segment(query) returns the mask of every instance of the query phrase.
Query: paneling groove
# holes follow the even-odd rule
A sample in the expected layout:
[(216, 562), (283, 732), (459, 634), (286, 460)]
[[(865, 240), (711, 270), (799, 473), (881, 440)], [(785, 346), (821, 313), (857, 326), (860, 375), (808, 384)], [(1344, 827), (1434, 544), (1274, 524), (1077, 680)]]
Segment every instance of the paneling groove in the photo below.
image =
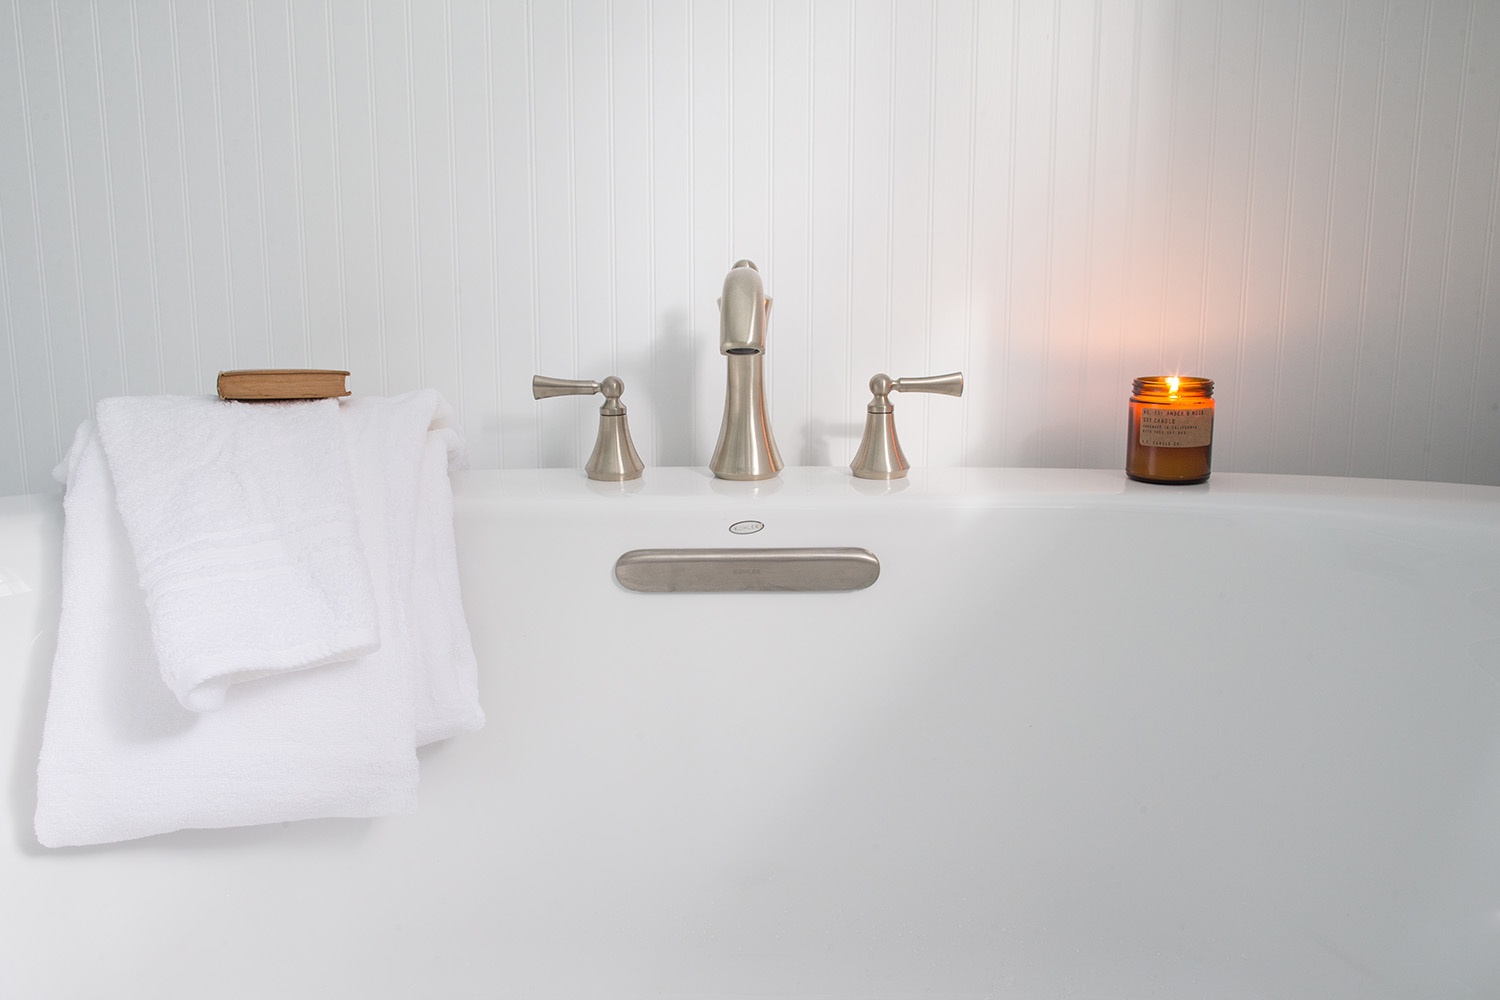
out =
[[(1467, 404), (1464, 408), (1465, 426), (1462, 473), (1452, 475), (1456, 481), (1490, 482), (1491, 468), (1500, 449), (1500, 400), (1494, 386), (1500, 375), (1500, 337), (1492, 333), (1500, 323), (1500, 312), (1496, 311), (1496, 290), (1500, 285), (1500, 256), (1495, 252), (1500, 225), (1500, 170), (1495, 165), (1500, 156), (1500, 106), (1493, 110), (1493, 131), (1489, 148), (1476, 157), (1481, 166), (1476, 173), (1483, 176), (1487, 166), (1490, 186), (1482, 255), (1483, 264), (1476, 281), (1478, 300), (1476, 325), (1482, 336), (1474, 337)], [(1500, 12), (1487, 6), (1481, 9), (1491, 16), (1489, 28), (1500, 32)]]
[(97, 398), (120, 393), (209, 392), (218, 369), (267, 365), (349, 367), (359, 393), (437, 386), (457, 408), (478, 467), (581, 466), (595, 433), (593, 409), (580, 400), (532, 401), (530, 375), (624, 378), (636, 442), (648, 465), (705, 465), (717, 434), (724, 380), (715, 303), (724, 271), (741, 256), (759, 262), (775, 304), (767, 364), (771, 417), (789, 463), (844, 464), (858, 443), (869, 376), (966, 371), (964, 399), (898, 398), (902, 438), (916, 463), (1118, 466), (1123, 403), (1132, 376), (1175, 369), (1216, 378), (1220, 403), (1216, 469), (1500, 482), (1500, 254), (1500, 65), (1482, 56), (1500, 32), (1500, 8), (1488, 3), (1133, 0), (829, 0), (439, 0), (431, 4), (309, 0), (95, 4), (79, 0), (0, 0), (0, 127), (16, 148), (0, 166), (0, 494), (51, 488), (50, 470)]

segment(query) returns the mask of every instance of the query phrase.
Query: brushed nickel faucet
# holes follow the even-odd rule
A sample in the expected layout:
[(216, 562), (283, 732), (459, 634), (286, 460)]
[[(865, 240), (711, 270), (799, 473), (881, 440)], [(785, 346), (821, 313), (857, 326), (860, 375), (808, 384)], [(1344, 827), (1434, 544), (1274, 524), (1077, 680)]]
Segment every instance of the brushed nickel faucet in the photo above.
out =
[(595, 446), (584, 468), (589, 479), (607, 482), (623, 482), (641, 478), (644, 466), (633, 444), (626, 419), (626, 407), (620, 401), (624, 388), (622, 380), (613, 375), (600, 381), (586, 380), (570, 380), (537, 375), (533, 379), (533, 397), (538, 400), (564, 395), (588, 395), (602, 393), (604, 397)]
[(709, 466), (716, 477), (729, 480), (761, 480), (775, 477), (783, 466), (767, 416), (764, 397), (763, 366), (770, 299), (765, 296), (762, 279), (754, 262), (740, 259), (726, 275), (720, 300), (720, 352), (727, 357), (727, 378), (724, 413), (718, 441)]
[(924, 392), (961, 397), (965, 382), (960, 371), (949, 374), (917, 378), (892, 378), (883, 372), (873, 376), (869, 384), (874, 399), (868, 404), (865, 431), (857, 453), (851, 464), (852, 475), (860, 479), (888, 480), (904, 478), (910, 466), (897, 439), (890, 395), (895, 392)]

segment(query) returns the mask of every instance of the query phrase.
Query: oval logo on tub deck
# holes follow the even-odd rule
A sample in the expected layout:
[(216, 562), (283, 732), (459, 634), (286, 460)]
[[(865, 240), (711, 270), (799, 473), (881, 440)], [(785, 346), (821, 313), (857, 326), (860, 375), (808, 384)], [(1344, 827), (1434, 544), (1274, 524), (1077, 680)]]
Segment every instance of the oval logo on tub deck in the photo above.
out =
[(754, 520), (745, 520), (730, 525), (729, 530), (731, 533), (742, 535), (754, 533), (758, 532), (764, 528), (764, 523)]

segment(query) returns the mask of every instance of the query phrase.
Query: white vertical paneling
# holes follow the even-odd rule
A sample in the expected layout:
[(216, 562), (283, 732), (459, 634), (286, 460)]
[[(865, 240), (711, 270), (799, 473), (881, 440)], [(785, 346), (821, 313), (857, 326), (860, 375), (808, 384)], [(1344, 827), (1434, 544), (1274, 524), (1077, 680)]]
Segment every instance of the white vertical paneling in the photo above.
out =
[[(1245, 197), (1243, 242), (1244, 268), (1240, 292), (1239, 365), (1231, 383), (1238, 389), (1233, 406), (1226, 405), (1232, 435), (1226, 449), (1232, 461), (1249, 471), (1269, 471), (1275, 418), (1274, 402), (1284, 336), (1282, 304), (1287, 276), (1283, 263), (1290, 232), (1289, 208), (1295, 186), (1291, 166), (1295, 153), (1295, 121), (1301, 100), (1302, 6), (1300, 0), (1275, 0), (1265, 6), (1255, 38), (1254, 127), (1247, 155), (1249, 182)], [(1170, 369), (1173, 359), (1163, 358)]]
[(1057, 196), (1055, 173), (1057, 151), (1055, 121), (1061, 41), (1059, 31), (1060, 1), (1052, 2), (1017, 5), (1016, 37), (1028, 40), (1014, 54), (1011, 135), (1009, 162), (1008, 244), (1006, 248), (1006, 284), (1011, 290), (1006, 308), (1007, 368), (1004, 381), (995, 388), (1006, 395), (1003, 453), (1022, 465), (1045, 465), (1048, 434), (1047, 414), (1050, 392), (1047, 366), (1050, 334), (1053, 254), (1058, 240), (1053, 223)]
[[(574, 95), (573, 42), (573, 13), (567, 4), (531, 4), (529, 30), (531, 73), (533, 180), (533, 240), (538, 283), (535, 329), (538, 373), (560, 377), (579, 377), (578, 323), (577, 216), (573, 114)], [(553, 399), (538, 405), (539, 463), (555, 466), (573, 461), (585, 425), (577, 400)]]
[[(1183, 85), (1177, 70), (1180, 50), (1177, 11), (1171, 4), (1137, 3), (1130, 37), (1132, 52), (1126, 115), (1130, 124), (1126, 149), (1123, 228), (1118, 253), (1120, 309), (1118, 324), (1120, 372), (1123, 382), (1137, 375), (1162, 371), (1162, 276), (1166, 261), (1167, 185), (1171, 155), (1171, 115), (1176, 89)], [(1220, 453), (1227, 442), (1216, 438)]]
[(535, 351), (536, 293), (539, 279), (534, 250), (534, 159), (532, 155), (531, 61), (526, 4), (518, 2), (484, 4), (488, 21), (486, 78), (489, 130), (486, 140), (493, 164), (487, 181), (494, 208), (490, 217), (491, 273), (479, 279), (489, 281), (496, 319), (493, 329), (476, 329), (472, 341), (466, 334), (466, 357), (480, 358), (492, 347), (493, 366), (486, 369), (499, 402), (489, 413), (490, 434), (497, 438), (501, 464), (525, 467), (537, 464), (537, 404), (529, 394), (530, 376), (541, 371)]
[[(0, 158), (0, 259), (4, 265), (0, 270), (0, 490), (27, 490), (31, 483), (28, 465), (42, 456), (29, 453), (26, 437), (27, 414), (24, 407), (21, 388), (25, 376), (19, 364), (27, 352), (17, 342), (21, 334), (12, 286), (25, 280), (19, 273), (11, 274), (15, 259), (7, 248), (20, 237), (20, 227), (15, 224), (18, 194), (28, 186), (22, 183), (26, 164), (17, 155)], [(0, 130), (14, 137), (24, 130), (27, 111), (18, 59), (8, 57), (10, 53), (21, 53), (13, 17), (0, 17), (0, 51), (8, 54), (0, 71)]]
[(302, 314), (297, 318), (303, 327), (307, 365), (322, 368), (342, 368), (346, 366), (348, 333), (344, 305), (346, 267), (339, 235), (341, 198), (332, 74), (333, 66), (330, 12), (319, 5), (287, 4), (289, 63), (296, 191), (297, 250), (301, 263)]
[[(691, 426), (689, 464), (706, 465), (712, 455), (722, 404), (714, 401), (723, 394), (699, 387), (725, 384), (724, 363), (717, 350), (718, 313), (715, 305), (726, 269), (749, 247), (736, 249), (731, 230), (733, 173), (730, 158), (733, 124), (730, 118), (731, 83), (731, 12), (727, 5), (688, 3), (687, 12), (686, 54), (688, 95), (688, 268), (683, 293), (687, 299), (686, 351), (689, 357), (686, 416)], [(767, 289), (773, 297), (777, 295), (774, 275), (767, 275)], [(748, 251), (743, 257), (755, 259)]]
[(805, 464), (810, 433), (811, 307), (814, 283), (811, 250), (812, 191), (809, 164), (812, 129), (812, 4), (805, 2), (767, 8), (769, 38), (765, 53), (764, 83), (769, 89), (769, 150), (771, 223), (768, 266), (775, 268), (778, 305), (772, 309), (771, 348), (775, 354), (768, 406), (783, 459), (789, 464)]
[(1244, 287), (1242, 291), (1239, 383), (1243, 390), (1254, 384), (1259, 391), (1243, 393), (1243, 401), (1234, 410), (1232, 452), (1247, 470), (1270, 471), (1277, 415), (1275, 406), (1286, 338), (1284, 305), (1288, 275), (1285, 263), (1290, 241), (1296, 178), (1291, 166), (1297, 154), (1296, 122), (1301, 105), (1305, 5), (1299, 0), (1279, 0), (1279, 5), (1268, 3), (1257, 39), (1257, 75), (1255, 87), (1256, 128), (1248, 160), (1250, 176), (1246, 207)]
[[(1373, 391), (1369, 403), (1380, 408), (1383, 419), (1382, 452), (1377, 474), (1418, 479), (1424, 466), (1425, 418), (1431, 397), (1431, 379), (1436, 343), (1436, 306), (1443, 282), (1443, 234), (1447, 221), (1446, 196), (1451, 176), (1461, 60), (1432, 60), (1433, 47), (1443, 45), (1444, 35), (1460, 36), (1456, 51), (1461, 51), (1462, 20), (1453, 31), (1443, 5), (1434, 5), (1408, 29), (1421, 33), (1422, 47), (1414, 71), (1415, 87), (1398, 91), (1399, 131), (1393, 133), (1406, 143), (1400, 154), (1403, 181), (1400, 258), (1391, 262), (1390, 279), (1396, 287), (1395, 315), (1390, 339), (1388, 396), (1383, 400)], [(1424, 142), (1433, 142), (1432, 149), (1424, 149)]]
[[(373, 30), (367, 5), (333, 4), (325, 12), (329, 41), (326, 103), (331, 121), (331, 160), (337, 172), (333, 190), (333, 232), (326, 236), (335, 245), (334, 284), (321, 290), (334, 301), (325, 308), (338, 312), (341, 367), (351, 371), (350, 390), (367, 393), (384, 391), (387, 366), (384, 347), (388, 335), (381, 305), (386, 271), (381, 235), (378, 192), (379, 164), (376, 154), (376, 126), (374, 110)], [(301, 102), (312, 115), (310, 95)]]
[(980, 3), (975, 18), (980, 56), (976, 69), (973, 149), (974, 193), (974, 226), (969, 238), (970, 276), (966, 321), (970, 330), (966, 396), (962, 398), (968, 421), (965, 426), (966, 460), (974, 464), (1000, 465), (1006, 458), (1007, 415), (1011, 401), (1006, 385), (1009, 369), (1009, 312), (1014, 290), (1008, 265), (1013, 246), (1014, 171), (1012, 162), (1019, 39), (1016, 30), (1018, 11), (1011, 5)]
[(1369, 162), (1371, 174), (1364, 286), (1358, 332), (1357, 368), (1347, 469), (1353, 475), (1383, 476), (1388, 468), (1401, 329), (1411, 291), (1402, 272), (1411, 259), (1414, 220), (1411, 209), (1416, 161), (1416, 144), (1420, 131), (1421, 91), (1430, 62), (1427, 44), (1430, 7), (1390, 4), (1387, 9), (1379, 78), (1376, 82), (1375, 128)]
[[(59, 419), (69, 427), (88, 415), (93, 398), (123, 391), (117, 306), (109, 228), (94, 223), (109, 214), (106, 178), (100, 169), (102, 140), (102, 104), (97, 75), (97, 58), (91, 10), (53, 9), (60, 72), (58, 82), (66, 162), (64, 166), (74, 258), (72, 262), (77, 298), (81, 371), (70, 372), (76, 394), (69, 400), (59, 399)], [(55, 356), (54, 364), (68, 365)]]
[[(47, 7), (27, 7), (13, 22), (17, 43), (20, 94), (29, 111), (20, 128), (11, 133), (26, 154), (24, 185), (15, 199), (15, 217), (30, 221), (30, 250), (19, 238), (5, 242), (21, 251), (20, 257), (37, 284), (29, 287), (12, 282), (23, 324), (30, 320), (32, 337), (42, 334), (30, 352), (30, 376), (52, 392), (34, 425), (41, 433), (30, 439), (54, 445), (65, 441), (86, 400), (80, 291), (80, 277), (74, 265), (77, 240), (68, 182), (68, 135), (63, 117), (62, 68), (58, 63), (57, 38)], [(31, 468), (32, 481), (45, 481), (45, 461)]]
[(31, 191), (34, 156), (27, 139), (29, 104), (23, 67), (24, 59), (18, 11), (13, 5), (0, 20), (0, 99), (0, 130), (15, 143), (17, 138), (27, 141), (23, 154), (0, 157), (0, 247), (5, 263), (0, 317), (6, 324), (6, 387), (12, 394), (5, 418), (7, 456), (14, 454), (16, 463), (6, 476), (10, 489), (43, 489), (45, 480), (38, 467), (59, 448), (59, 434), (50, 385), (49, 364), (50, 340), (42, 319), (43, 286), (38, 252), (37, 223)]
[(1094, 206), (1091, 178), (1095, 173), (1094, 138), (1097, 93), (1093, 78), (1097, 61), (1097, 7), (1091, 3), (1059, 4), (1053, 28), (1056, 34), (1055, 61), (1051, 67), (1049, 123), (1045, 141), (1049, 165), (1047, 223), (1048, 258), (1044, 270), (1047, 335), (1041, 380), (1046, 388), (1038, 402), (1043, 447), (1040, 460), (1047, 466), (1077, 466), (1082, 455), (1084, 434), (1080, 410), (1086, 379), (1086, 345), (1089, 333), (1091, 236), (1090, 213)]
[(471, 461), (480, 466), (495, 466), (501, 462), (497, 381), (500, 329), (495, 230), (502, 185), (489, 181), (496, 172), (493, 115), (494, 78), (491, 39), (493, 12), (481, 0), (467, 0), (452, 4), (447, 27), (444, 98), (450, 109), (451, 174), (448, 213), (452, 232), (453, 288), (451, 347), (455, 386), (452, 398), (462, 424), (477, 429), (470, 439)]
[(1343, 13), (1339, 6), (1310, 3), (1301, 8), (1295, 112), (1289, 169), (1292, 178), (1286, 205), (1285, 251), (1281, 254), (1282, 286), (1278, 317), (1278, 364), (1272, 389), (1269, 467), (1288, 472), (1307, 472), (1312, 469), (1313, 435), (1309, 432), (1313, 422), (1321, 344), (1325, 284), (1323, 278), (1331, 216), (1329, 182), (1335, 150)]
[(796, 464), (844, 464), (859, 440), (869, 376), (967, 372), (963, 400), (897, 397), (904, 446), (917, 464), (1116, 465), (1130, 377), (1178, 369), (1218, 381), (1217, 468), (1500, 482), (1500, 67), (1489, 57), (1500, 19), (1493, 3), (1327, 3), (1310, 0), (1048, 0), (1032, 3), (973, 0), (602, 0), (400, 3), (295, 0), (100, 4), (4, 0), (0, 13), (0, 126), (13, 151), (0, 166), (0, 492), (48, 488), (48, 472), (95, 399), (116, 393), (207, 392), (218, 368), (308, 364), (351, 368), (358, 393), (436, 385), (458, 406), (477, 466), (581, 465), (595, 432), (594, 401), (530, 399), (530, 375), (624, 376), (636, 443), (649, 465), (706, 463), (718, 429), (724, 376), (714, 303), (726, 268), (740, 256), (758, 261), (775, 302), (767, 366), (771, 416), (784, 457)]
[[(210, 79), (206, 82), (218, 108), (214, 138), (220, 178), (224, 190), (218, 205), (225, 233), (224, 255), (229, 267), (224, 289), (229, 307), (228, 325), (233, 346), (232, 356), (218, 367), (258, 368), (284, 363), (274, 356), (267, 251), (262, 223), (265, 208), (263, 186), (260, 182), (261, 141), (257, 123), (255, 71), (250, 43), (250, 14), (242, 5), (208, 6), (212, 59)], [(145, 391), (133, 385), (132, 391)]]
[(85, 326), (83, 278), (80, 265), (80, 225), (74, 192), (71, 123), (65, 94), (64, 67), (61, 31), (55, 10), (33, 8), (25, 12), (21, 22), (22, 41), (29, 55), (24, 67), (26, 92), (43, 113), (30, 116), (26, 137), (38, 167), (32, 177), (32, 188), (38, 220), (53, 220), (39, 229), (41, 262), (46, 299), (44, 315), (50, 342), (49, 366), (54, 392), (53, 406), (64, 440), (69, 430), (88, 415), (92, 392), (90, 363)]
[[(26, 455), (19, 381), (18, 358), (15, 341), (17, 334), (10, 301), (9, 279), (4, 269), (0, 267), (0, 400), (9, 400), (9, 405), (0, 406), (0, 469), (9, 470), (9, 488), (25, 491), (29, 483), (26, 466)], [(0, 257), (5, 254), (4, 212), (0, 212)]]
[(416, 286), (416, 321), (419, 350), (414, 384), (436, 387), (455, 405), (462, 405), (459, 395), (458, 298), (456, 190), (452, 66), (451, 4), (429, 10), (417, 4), (409, 8), (406, 28), (409, 65), (410, 139), (412, 153)]
[(1168, 160), (1164, 165), (1160, 212), (1165, 249), (1161, 274), (1154, 276), (1160, 301), (1152, 304), (1153, 320), (1159, 323), (1156, 370), (1194, 375), (1203, 370), (1202, 292), (1207, 280), (1208, 243), (1212, 236), (1211, 190), (1215, 176), (1212, 157), (1218, 120), (1215, 113), (1222, 73), (1220, 58), (1224, 43), (1222, 4), (1216, 3), (1179, 5), (1171, 27), (1171, 66), (1166, 130)]
[[(569, 23), (568, 88), (571, 95), (568, 142), (572, 170), (571, 203), (573, 234), (569, 247), (573, 289), (571, 334), (575, 345), (574, 370), (562, 372), (562, 377), (599, 380), (612, 373), (617, 360), (618, 308), (614, 288), (618, 282), (614, 175), (613, 72), (612, 5), (605, 0), (581, 0), (573, 5)], [(567, 398), (542, 405), (573, 410), (575, 433), (569, 452), (587, 457), (598, 429), (597, 398), (589, 402)]]
[(1311, 468), (1347, 473), (1354, 418), (1354, 402), (1359, 380), (1360, 331), (1366, 285), (1373, 165), (1383, 47), (1383, 17), (1355, 17), (1346, 6), (1343, 15), (1335, 99), (1337, 118), (1331, 136), (1331, 160), (1327, 183), (1329, 248), (1321, 269), (1322, 296), (1319, 324), (1319, 352), (1315, 367), (1309, 433), (1312, 445)]
[[(68, 111), (72, 203), (81, 277), (83, 336), (87, 347), (89, 392), (96, 398), (125, 392), (125, 386), (117, 243), (110, 186), (109, 162), (110, 150), (105, 140), (104, 97), (96, 19), (93, 9), (57, 9), (64, 73), (63, 102)], [(85, 400), (85, 412), (92, 401)]]
[[(1193, 233), (1193, 248), (1202, 247), (1202, 283), (1196, 290), (1196, 306), (1186, 309), (1202, 338), (1202, 357), (1184, 374), (1214, 377), (1220, 414), (1216, 422), (1215, 457), (1222, 468), (1232, 463), (1241, 423), (1236, 417), (1243, 384), (1237, 375), (1245, 361), (1246, 347), (1244, 290), (1251, 263), (1254, 159), (1259, 147), (1260, 74), (1266, 51), (1261, 41), (1264, 12), (1261, 6), (1227, 2), (1217, 4), (1211, 48), (1214, 58), (1209, 83), (1213, 113), (1198, 162), (1204, 199), (1199, 229)], [(1130, 377), (1151, 373), (1140, 368), (1120, 374)]]
[(643, 383), (627, 384), (633, 429), (637, 412), (643, 409), (652, 416), (649, 423), (641, 425), (649, 436), (637, 440), (661, 465), (689, 465), (707, 460), (694, 452), (693, 386), (693, 323), (703, 307), (701, 290), (691, 283), (694, 242), (690, 236), (693, 228), (690, 53), (691, 9), (685, 0), (652, 0), (648, 4), (648, 20), (650, 176), (646, 194), (651, 212), (646, 250), (650, 267), (649, 374)]
[(144, 136), (143, 163), (147, 224), (147, 252), (151, 255), (157, 324), (153, 337), (160, 391), (183, 393), (199, 391), (197, 324), (197, 291), (190, 221), (192, 207), (186, 182), (186, 161), (178, 73), (178, 57), (170, 7), (133, 3), (130, 7), (130, 34), (137, 100), (136, 111)]
[(655, 312), (653, 249), (654, 198), (653, 175), (653, 6), (643, 0), (615, 3), (610, 14), (608, 114), (610, 119), (608, 181), (611, 286), (606, 319), (611, 356), (605, 360), (610, 369), (585, 376), (594, 379), (613, 372), (624, 380), (631, 429), (644, 460), (655, 461), (657, 425), (652, 385)]
[(172, 9), (167, 27), (173, 39), (175, 104), (180, 126), (185, 214), (184, 244), (189, 250), (189, 270), (193, 296), (192, 335), (196, 345), (194, 368), (197, 392), (209, 390), (217, 370), (235, 367), (233, 361), (237, 348), (229, 282), (231, 270), (224, 205), (228, 194), (225, 187), (220, 108), (214, 83), (216, 38), (213, 18), (207, 6), (183, 5)]
[(384, 386), (390, 392), (406, 391), (420, 386), (424, 328), (420, 316), (421, 271), (416, 192), (415, 110), (413, 106), (413, 57), (410, 21), (413, 12), (409, 4), (371, 2), (366, 5), (369, 28), (375, 179), (375, 213), (378, 272), (376, 284), (380, 308), (378, 321)]
[[(886, 285), (885, 322), (880, 338), (870, 338), (880, 351), (863, 355), (876, 361), (869, 371), (855, 371), (855, 385), (881, 370), (896, 377), (927, 375), (933, 250), (934, 150), (937, 111), (933, 103), (936, 75), (935, 5), (930, 3), (897, 3), (889, 22), (892, 55), (886, 162), (888, 212), (883, 281)], [(897, 396), (901, 431), (916, 455), (927, 455), (927, 416), (931, 398), (924, 395)], [(856, 448), (850, 447), (844, 462), (852, 458)], [(856, 406), (851, 419), (861, 411)]]
[(1453, 266), (1452, 234), (1457, 203), (1456, 177), (1461, 118), (1473, 65), (1469, 31), (1470, 11), (1466, 5), (1446, 4), (1431, 7), (1424, 42), (1426, 53), (1417, 113), (1409, 210), (1409, 248), (1402, 264), (1403, 300), (1395, 359), (1396, 377), (1386, 419), (1390, 428), (1384, 474), (1403, 479), (1422, 479), (1431, 473), (1434, 419), (1445, 403), (1438, 381), (1450, 276)]
[(310, 363), (310, 337), (306, 279), (307, 259), (302, 224), (304, 201), (300, 179), (301, 153), (296, 114), (290, 39), (291, 25), (288, 8), (282, 3), (257, 3), (249, 5), (249, 41), (252, 64), (254, 128), (259, 159), (257, 181), (262, 200), (260, 223), (265, 266), (270, 347), (277, 366), (304, 367)]
[(1126, 238), (1132, 216), (1129, 196), (1135, 171), (1136, 126), (1139, 98), (1138, 39), (1142, 26), (1135, 6), (1102, 2), (1095, 5), (1095, 25), (1090, 43), (1095, 53), (1090, 72), (1089, 168), (1086, 245), (1080, 261), (1085, 324), (1080, 347), (1084, 376), (1080, 381), (1079, 421), (1083, 431), (1083, 447), (1078, 463), (1087, 466), (1108, 466), (1119, 460), (1123, 432), (1122, 393), (1136, 373), (1122, 363), (1122, 345), (1128, 341), (1124, 307), (1127, 286), (1124, 265), (1130, 256)]
[[(807, 353), (808, 403), (800, 458), (808, 464), (835, 464), (845, 460), (848, 440), (856, 440), (863, 423), (861, 383), (849, 374), (849, 317), (853, 262), (847, 248), (854, 214), (849, 194), (856, 92), (851, 84), (855, 70), (853, 2), (845, 3), (814, 3), (807, 19), (808, 49), (815, 54), (809, 66), (811, 92), (809, 98), (810, 131), (806, 141), (810, 199), (807, 226), (809, 249), (809, 296), (806, 309), (809, 342)], [(777, 308), (783, 318), (794, 306), (783, 297)]]
[[(979, 51), (976, 33), (977, 3), (933, 4), (931, 39), (932, 84), (929, 89), (928, 212), (930, 247), (925, 266), (920, 365), (923, 375), (966, 369), (970, 330), (967, 303), (971, 284), (970, 255), (973, 223), (974, 173), (972, 141), (974, 127), (976, 66)], [(911, 437), (912, 459), (928, 464), (962, 465), (965, 407), (949, 399), (936, 399), (927, 408), (925, 434), (921, 441)]]
[[(1459, 481), (1487, 481), (1500, 455), (1500, 338), (1495, 332), (1500, 324), (1500, 210), (1500, 72), (1481, 57), (1481, 39), (1500, 37), (1500, 6), (1474, 2), (1468, 45), (1469, 65), (1454, 183), (1455, 212), (1438, 377), (1442, 409), (1434, 418), (1430, 473), (1434, 478)], [(1489, 64), (1489, 72), (1477, 70)]]
[(850, 85), (856, 94), (852, 107), (847, 189), (849, 223), (846, 253), (849, 259), (847, 330), (848, 367), (842, 375), (851, 387), (850, 407), (843, 413), (843, 435), (832, 440), (835, 464), (852, 455), (864, 422), (858, 416), (869, 395), (862, 388), (871, 375), (891, 368), (891, 340), (897, 287), (893, 276), (895, 136), (893, 132), (896, 109), (896, 6), (893, 0), (854, 3), (852, 15), (852, 70)]

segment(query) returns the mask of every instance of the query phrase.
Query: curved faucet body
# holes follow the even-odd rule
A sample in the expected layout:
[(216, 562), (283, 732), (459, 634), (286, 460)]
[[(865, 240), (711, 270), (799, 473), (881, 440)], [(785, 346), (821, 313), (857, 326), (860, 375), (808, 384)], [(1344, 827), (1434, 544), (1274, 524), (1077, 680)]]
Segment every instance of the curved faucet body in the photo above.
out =
[(709, 466), (716, 477), (731, 480), (760, 480), (776, 477), (783, 465), (773, 437), (765, 405), (763, 361), (766, 350), (766, 331), (771, 300), (765, 296), (763, 282), (753, 262), (741, 260), (727, 273), (720, 301), (720, 351), (727, 359), (727, 377), (724, 413), (718, 441)]

